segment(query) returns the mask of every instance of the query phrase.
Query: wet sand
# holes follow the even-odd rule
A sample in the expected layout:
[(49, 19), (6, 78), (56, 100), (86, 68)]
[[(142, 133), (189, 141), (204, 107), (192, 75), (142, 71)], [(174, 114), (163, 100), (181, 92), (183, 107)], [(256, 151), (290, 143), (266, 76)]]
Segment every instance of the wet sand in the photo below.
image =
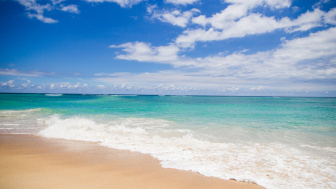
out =
[(133, 152), (106, 148), (93, 143), (72, 141), (46, 138), (28, 135), (12, 135), (0, 134), (0, 188), (5, 189), (14, 189), (18, 188), (23, 189), (52, 188), (98, 188), (102, 189), (107, 188), (144, 188), (148, 189), (155, 188), (170, 188), (201, 188), (242, 189), (247, 188), (252, 189), (263, 188), (255, 184), (230, 180), (229, 181), (210, 177), (206, 177), (194, 172), (162, 168), (159, 161), (149, 155)]

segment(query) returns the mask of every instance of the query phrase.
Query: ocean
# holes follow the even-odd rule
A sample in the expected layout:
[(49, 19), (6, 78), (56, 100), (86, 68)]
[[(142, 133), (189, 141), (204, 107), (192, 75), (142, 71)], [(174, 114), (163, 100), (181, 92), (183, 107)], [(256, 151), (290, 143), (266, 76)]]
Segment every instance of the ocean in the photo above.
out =
[(148, 154), (160, 160), (162, 167), (193, 171), (206, 176), (252, 182), (267, 188), (336, 188), (336, 98), (273, 97), (231, 97), (209, 96), (159, 96), (125, 95), (90, 95), (56, 94), (0, 94), (0, 133), (13, 134), (31, 134), (45, 137), (94, 142), (112, 148), (134, 151)]

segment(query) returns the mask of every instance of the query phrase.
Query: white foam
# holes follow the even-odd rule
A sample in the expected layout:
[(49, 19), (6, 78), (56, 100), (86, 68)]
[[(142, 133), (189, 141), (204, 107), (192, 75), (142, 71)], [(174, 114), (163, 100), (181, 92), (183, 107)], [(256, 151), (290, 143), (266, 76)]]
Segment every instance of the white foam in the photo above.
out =
[(1, 133), (6, 133), (11, 134), (16, 133), (35, 134), (46, 124), (39, 124), (37, 117), (42, 116), (43, 112), (41, 108), (35, 108), (37, 109), (19, 110), (4, 110), (0, 111), (0, 127)]
[(150, 154), (161, 161), (162, 166), (168, 168), (173, 168), (198, 172), (206, 176), (212, 176), (225, 179), (234, 179), (242, 181), (253, 182), (268, 188), (336, 188), (336, 154), (332, 151), (327, 155), (320, 156), (319, 154), (312, 155), (301, 150), (278, 142), (267, 143), (255, 142), (212, 142), (208, 140), (200, 139), (197, 132), (185, 129), (173, 129), (174, 122), (170, 122), (165, 120), (142, 118), (130, 118), (118, 119), (107, 122), (98, 122), (91, 119), (79, 117), (74, 117), (62, 119), (57, 116), (53, 116), (45, 121), (47, 127), (38, 134), (46, 137), (85, 141), (97, 142), (105, 146), (118, 149), (123, 149)]
[(57, 94), (45, 94), (45, 96), (63, 96), (63, 94), (59, 94), (55, 93)]
[(21, 110), (2, 110), (0, 111), (0, 115), (16, 114), (25, 113), (37, 112), (43, 110), (40, 108), (34, 108), (36, 109)]
[(2, 123), (4, 124), (0, 124), (0, 125), (9, 126), (16, 126), (20, 124), (12, 123)]

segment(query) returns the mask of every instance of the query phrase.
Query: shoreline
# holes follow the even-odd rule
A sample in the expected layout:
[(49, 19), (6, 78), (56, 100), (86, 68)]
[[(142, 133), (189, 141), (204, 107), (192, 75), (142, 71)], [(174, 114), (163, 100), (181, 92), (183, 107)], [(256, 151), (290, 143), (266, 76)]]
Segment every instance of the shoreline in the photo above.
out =
[(134, 152), (113, 149), (101, 146), (95, 143), (44, 138), (39, 136), (27, 135), (0, 134), (0, 188), (88, 188), (227, 188), (238, 189), (248, 188), (257, 189), (262, 187), (253, 183), (242, 182), (231, 180), (227, 180), (211, 177), (206, 177), (200, 174), (189, 171), (183, 171), (175, 169), (161, 168), (160, 161), (148, 155)]

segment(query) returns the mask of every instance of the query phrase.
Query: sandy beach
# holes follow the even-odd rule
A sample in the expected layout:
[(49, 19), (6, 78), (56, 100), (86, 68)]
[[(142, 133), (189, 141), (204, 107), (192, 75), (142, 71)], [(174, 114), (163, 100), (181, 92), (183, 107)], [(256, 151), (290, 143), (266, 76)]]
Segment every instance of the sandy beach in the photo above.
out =
[(228, 181), (215, 178), (209, 178), (193, 172), (162, 168), (157, 160), (148, 155), (133, 152), (117, 150), (106, 148), (93, 143), (81, 142), (62, 140), (50, 139), (28, 135), (0, 135), (0, 188), (27, 188), (101, 188), (234, 188), (263, 188), (255, 184), (230, 180)]

